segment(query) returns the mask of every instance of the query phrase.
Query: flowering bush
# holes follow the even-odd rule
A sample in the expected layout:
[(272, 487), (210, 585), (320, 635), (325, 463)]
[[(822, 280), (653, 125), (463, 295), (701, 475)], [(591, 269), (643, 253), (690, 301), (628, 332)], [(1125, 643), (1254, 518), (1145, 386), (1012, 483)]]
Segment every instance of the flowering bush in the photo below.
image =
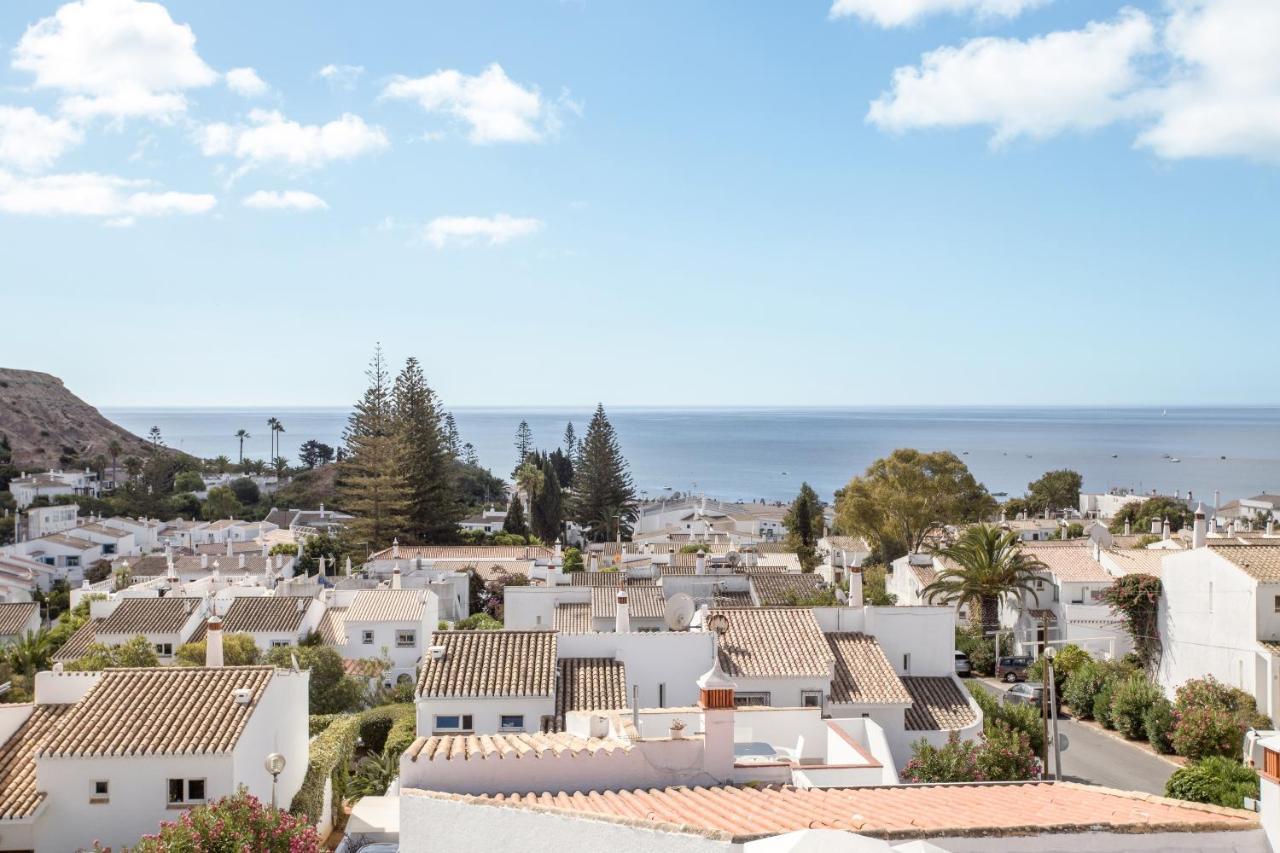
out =
[(1162, 698), (1161, 691), (1142, 674), (1136, 673), (1123, 681), (1115, 682), (1112, 690), (1109, 717), (1115, 729), (1129, 739), (1139, 739), (1146, 736), (1146, 714), (1156, 701)]
[(1192, 679), (1177, 689), (1173, 711), (1173, 732), (1170, 739), (1175, 752), (1179, 755), (1194, 759), (1217, 755), (1232, 756), (1240, 750), (1244, 732), (1251, 727), (1271, 728), (1267, 716), (1258, 713), (1252, 696), (1240, 689), (1227, 686), (1211, 676), (1204, 679)]
[(257, 853), (319, 853), (321, 846), (316, 830), (288, 812), (269, 808), (242, 789), (236, 794), (186, 812), (175, 822), (162, 823), (159, 833), (143, 837), (130, 853), (170, 853), (175, 850), (184, 853), (222, 853), (226, 851), (253, 851)]
[(1144, 725), (1146, 737), (1153, 748), (1161, 754), (1170, 754), (1174, 752), (1171, 738), (1175, 720), (1172, 703), (1161, 695), (1150, 707), (1144, 716)]
[(957, 732), (951, 732), (947, 743), (939, 749), (923, 739), (913, 744), (913, 755), (901, 774), (906, 782), (945, 782), (1012, 781), (1038, 778), (1041, 772), (1040, 763), (1032, 749), (1027, 734), (1002, 723), (987, 728), (984, 740), (976, 742), (960, 740)]
[[(1134, 665), (1122, 660), (1105, 661), (1089, 659), (1079, 663), (1068, 676), (1063, 689), (1063, 698), (1077, 717), (1087, 719), (1094, 717), (1094, 709), (1095, 699), (1109, 681), (1126, 678), (1136, 671)], [(1103, 711), (1103, 717), (1107, 716), (1111, 704), (1107, 699), (1107, 709)]]
[(1157, 659), (1159, 648), (1157, 610), (1162, 588), (1160, 579), (1150, 575), (1136, 573), (1119, 578), (1103, 592), (1103, 600), (1124, 617), (1127, 629), (1133, 641), (1135, 651), (1142, 669), (1149, 669)]

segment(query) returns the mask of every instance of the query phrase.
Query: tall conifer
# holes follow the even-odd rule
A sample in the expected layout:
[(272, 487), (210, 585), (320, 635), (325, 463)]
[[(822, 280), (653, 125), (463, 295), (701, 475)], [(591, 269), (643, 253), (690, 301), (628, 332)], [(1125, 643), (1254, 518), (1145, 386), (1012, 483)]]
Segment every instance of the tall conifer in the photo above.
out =
[(367, 544), (370, 549), (385, 547), (404, 532), (407, 489), (401, 469), (401, 442), (396, 430), (389, 375), (379, 344), (367, 372), (369, 386), (354, 407), (344, 434), (346, 450), (339, 472), (339, 487), (343, 509), (355, 517), (348, 527), (351, 540)]
[(574, 474), (574, 519), (585, 528), (593, 541), (606, 541), (617, 528), (627, 536), (636, 510), (635, 492), (626, 461), (623, 457), (614, 431), (601, 404), (597, 408), (589, 424), (585, 438), (581, 443)]
[(454, 456), (448, 445), (447, 420), (434, 392), (427, 383), (417, 359), (410, 357), (396, 379), (392, 395), (396, 428), (403, 450), (403, 471), (408, 490), (406, 508), (408, 539), (413, 542), (442, 543), (453, 541), (458, 536), (458, 523), (464, 514), (456, 485)]

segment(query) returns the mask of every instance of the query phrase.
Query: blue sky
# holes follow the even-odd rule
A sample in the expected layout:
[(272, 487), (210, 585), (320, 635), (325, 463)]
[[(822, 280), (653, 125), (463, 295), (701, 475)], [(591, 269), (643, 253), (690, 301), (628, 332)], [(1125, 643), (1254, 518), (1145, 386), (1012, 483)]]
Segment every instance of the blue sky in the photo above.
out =
[(1279, 266), (1280, 8), (1271, 0), (1193, 0), (1128, 5), (1087, 0), (838, 0), (831, 2), (212, 3), (87, 0), (0, 5), (0, 299), (5, 317), (0, 365), (51, 371), (96, 405), (342, 405), (357, 396), (376, 340), (394, 363), (416, 354), (448, 405), (616, 405), (1280, 403), (1274, 328)]

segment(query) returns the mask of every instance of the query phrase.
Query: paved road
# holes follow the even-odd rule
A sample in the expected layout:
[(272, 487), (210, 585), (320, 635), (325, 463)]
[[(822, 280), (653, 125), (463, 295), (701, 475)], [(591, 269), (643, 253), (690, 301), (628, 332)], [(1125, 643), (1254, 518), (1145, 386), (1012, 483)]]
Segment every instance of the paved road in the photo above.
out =
[[(1152, 755), (1137, 747), (1126, 744), (1070, 719), (1060, 718), (1058, 730), (1070, 740), (1069, 750), (1062, 753), (1063, 778), (1070, 781), (1082, 782), (1126, 790), (1133, 790), (1163, 795), (1165, 783), (1176, 767)], [(1004, 689), (997, 682), (974, 678), (974, 682), (995, 693), (1001, 693)]]

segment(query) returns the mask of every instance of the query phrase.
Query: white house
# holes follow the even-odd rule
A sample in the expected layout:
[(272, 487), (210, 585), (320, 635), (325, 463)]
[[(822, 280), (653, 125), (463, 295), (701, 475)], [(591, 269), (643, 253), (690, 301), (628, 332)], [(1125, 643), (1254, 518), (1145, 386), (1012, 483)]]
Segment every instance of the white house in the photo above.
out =
[(482, 512), (463, 519), (459, 524), (460, 528), (465, 531), (477, 531), (487, 534), (494, 534), (502, 531), (506, 516), (506, 511), (487, 506)]
[(234, 793), (241, 787), (264, 801), (271, 801), (273, 782), (263, 763), (270, 752), (285, 756), (285, 767), (274, 786), (277, 800), (287, 805), (301, 785), (307, 766), (308, 673), (284, 671), (269, 667), (216, 667), (107, 670), (103, 672), (42, 672), (36, 676), (34, 704), (0, 707), (0, 849), (58, 853), (87, 848), (95, 839), (118, 850), (157, 830), (161, 822), (175, 820), (182, 810)]
[(43, 564), (54, 569), (48, 576), (50, 581), (62, 580), (75, 587), (83, 580), (85, 569), (104, 557), (102, 544), (79, 536), (73, 531), (66, 533), (57, 533), (8, 546), (11, 552)]
[(416, 691), (417, 730), (420, 735), (517, 733), (535, 732), (554, 724), (557, 633), (545, 631), (434, 631), (424, 657)]
[(52, 499), (60, 496), (75, 495), (98, 497), (100, 493), (100, 485), (97, 475), (87, 468), (83, 471), (49, 471), (28, 476), (24, 471), (18, 478), (10, 480), (9, 489), (14, 497), (18, 509), (24, 509), (41, 497)]
[(108, 598), (92, 600), (90, 604), (90, 620), (102, 620), (95, 623), (93, 642), (109, 646), (119, 646), (141, 635), (152, 645), (162, 665), (173, 663), (175, 651), (193, 638), (210, 614), (207, 602), (202, 598), (113, 596)]
[(34, 507), (25, 511), (27, 520), (26, 531), (26, 538), (31, 539), (39, 538), (51, 534), (65, 532), (77, 527), (79, 506), (75, 504), (61, 504), (42, 507)]
[[(312, 596), (271, 594), (263, 588), (252, 588), (243, 591), (254, 594), (235, 594), (235, 588), (227, 590), (233, 594), (229, 601), (215, 599), (214, 612), (221, 617), (223, 634), (244, 633), (252, 637), (257, 647), (264, 652), (276, 647), (296, 645), (308, 634), (318, 630), (324, 615), (325, 605), (320, 599)], [(202, 626), (187, 641), (194, 642), (205, 639), (205, 630)]]
[(41, 623), (41, 619), (39, 606), (36, 602), (29, 601), (25, 602), (0, 602), (0, 647), (18, 640), (28, 633), (33, 633), (39, 630)]
[(47, 590), (51, 583), (49, 576), (53, 569), (40, 563), (35, 562), (23, 557), (0, 553), (0, 602), (18, 602), (31, 601), (37, 588)]
[(356, 590), (345, 608), (338, 608), (328, 630), (344, 641), (336, 644), (346, 660), (387, 660), (390, 664), (385, 677), (392, 683), (415, 680), (423, 654), (424, 644), (439, 623), (439, 604), (435, 593), (422, 589), (392, 589)]

